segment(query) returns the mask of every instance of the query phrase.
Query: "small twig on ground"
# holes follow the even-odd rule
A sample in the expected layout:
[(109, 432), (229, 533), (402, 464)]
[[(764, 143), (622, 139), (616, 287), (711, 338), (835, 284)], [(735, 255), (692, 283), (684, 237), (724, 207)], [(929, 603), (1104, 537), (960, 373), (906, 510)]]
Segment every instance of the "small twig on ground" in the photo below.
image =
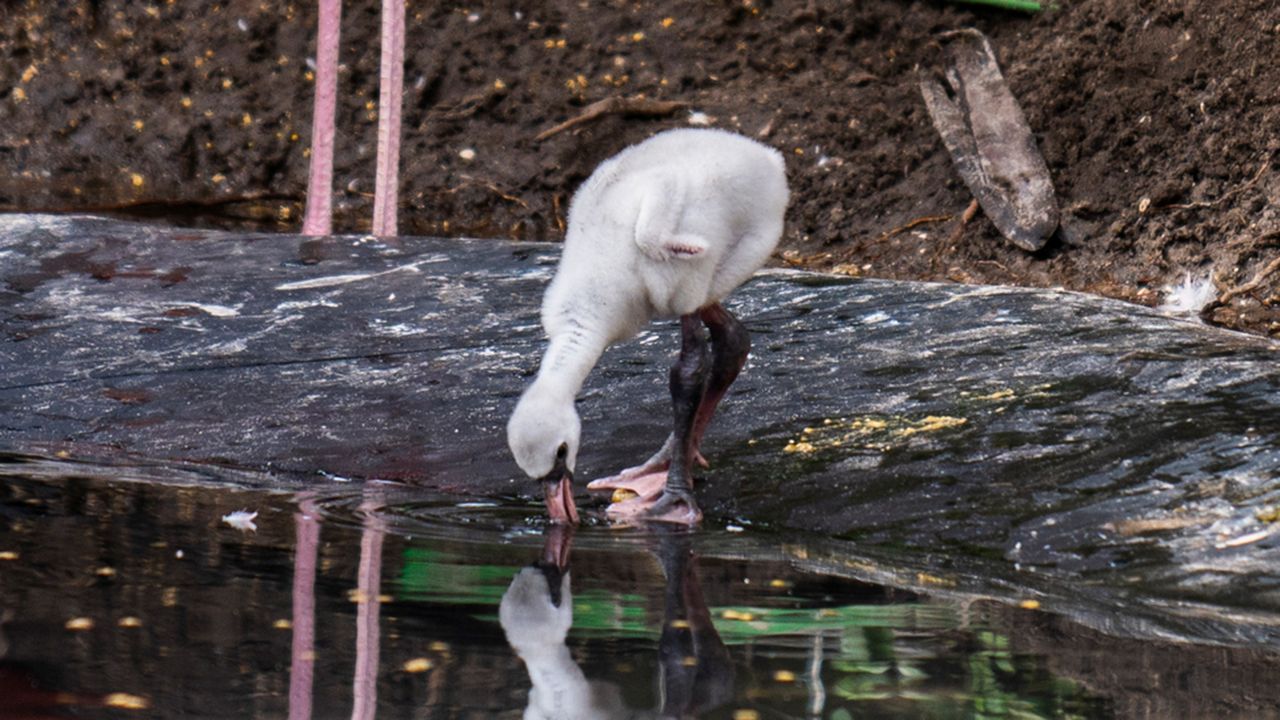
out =
[(936, 271), (938, 262), (943, 253), (953, 248), (960, 239), (969, 222), (975, 217), (980, 207), (979, 201), (975, 197), (960, 215), (958, 223), (948, 237), (945, 243), (939, 243), (935, 245), (935, 250), (930, 259), (930, 271)]
[(931, 216), (925, 216), (914, 219), (903, 225), (892, 229), (884, 233), (878, 237), (876, 242), (881, 242), (901, 233), (923, 224), (945, 222), (953, 218), (953, 215), (935, 215)]
[(1164, 205), (1159, 209), (1197, 209), (1214, 207), (1221, 204), (1230, 198), (1250, 188), (1259, 181), (1270, 166), (1270, 159), (1262, 163), (1255, 175), (1247, 182), (1225, 193), (1213, 201), (1199, 201), (1188, 203)]
[(463, 183), (445, 191), (445, 194), (452, 194), (456, 192), (467, 185), (478, 186), (486, 189), (503, 199), (517, 204), (527, 209), (530, 206), (522, 199), (505, 192), (502, 189), (492, 182), (467, 175), (458, 175)]
[(963, 233), (968, 224), (976, 215), (980, 207), (979, 201), (974, 198), (966, 208), (961, 215), (959, 223), (948, 238), (947, 244), (950, 245), (958, 241)]
[(588, 105), (579, 115), (542, 132), (534, 139), (541, 141), (565, 131), (607, 115), (628, 115), (665, 116), (690, 106), (687, 102), (657, 100), (641, 97), (631, 97), (613, 96)]
[(1004, 272), (1008, 276), (1013, 276), (1013, 273), (1004, 265), (998, 261), (990, 260), (982, 260), (975, 263), (979, 265), (992, 265)]
[(556, 193), (552, 195), (553, 211), (553, 217), (559, 231), (563, 234), (566, 230), (566, 223), (562, 209), (563, 202), (561, 193)]
[(1214, 304), (1218, 306), (1226, 305), (1231, 300), (1240, 295), (1248, 293), (1258, 288), (1265, 279), (1280, 269), (1280, 257), (1277, 257), (1261, 270), (1252, 280), (1227, 290), (1220, 294)]
[(775, 112), (761, 129), (757, 133), (757, 137), (761, 139), (768, 138), (774, 129), (775, 123), (780, 113)]
[(468, 118), (489, 105), (493, 99), (503, 95), (507, 92), (505, 85), (493, 85), (480, 92), (465, 97), (449, 108), (434, 108), (427, 113), (428, 120), (458, 120)]

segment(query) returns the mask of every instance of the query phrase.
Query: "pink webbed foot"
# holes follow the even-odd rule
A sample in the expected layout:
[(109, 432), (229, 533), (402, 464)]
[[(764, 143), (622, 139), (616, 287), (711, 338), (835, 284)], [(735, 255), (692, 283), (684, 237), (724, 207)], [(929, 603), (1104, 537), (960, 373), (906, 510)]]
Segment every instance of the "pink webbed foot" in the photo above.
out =
[(615, 498), (621, 499), (636, 496), (652, 500), (656, 499), (665, 486), (667, 478), (667, 472), (665, 468), (645, 472), (636, 472), (624, 471), (617, 475), (591, 481), (586, 488), (591, 491), (612, 491)]
[(674, 491), (665, 488), (666, 472), (645, 477), (657, 477), (663, 483), (656, 492), (650, 495), (641, 495), (614, 502), (605, 510), (610, 520), (623, 524), (633, 524), (641, 522), (660, 522), (687, 525), (697, 525), (702, 519), (702, 513), (691, 493)]
[[(587, 487), (590, 491), (619, 490), (626, 490), (642, 496), (656, 495), (652, 478), (657, 475), (660, 479), (656, 488), (660, 490), (670, 464), (669, 456), (665, 447), (654, 458), (641, 465), (624, 469), (615, 475), (597, 479), (590, 482)], [(709, 468), (710, 464), (700, 452), (694, 450), (694, 463), (703, 468)]]

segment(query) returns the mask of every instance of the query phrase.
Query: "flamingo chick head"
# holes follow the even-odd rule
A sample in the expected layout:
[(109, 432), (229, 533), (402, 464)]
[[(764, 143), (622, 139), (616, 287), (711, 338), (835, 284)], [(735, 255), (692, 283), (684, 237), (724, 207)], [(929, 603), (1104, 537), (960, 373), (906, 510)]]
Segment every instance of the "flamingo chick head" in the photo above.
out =
[(556, 394), (545, 392), (535, 383), (521, 397), (508, 423), (507, 436), (509, 446), (518, 464), (527, 475), (543, 484), (549, 514), (553, 522), (578, 522), (578, 514), (573, 501), (572, 477), (580, 442), (581, 422), (571, 397), (565, 399)]

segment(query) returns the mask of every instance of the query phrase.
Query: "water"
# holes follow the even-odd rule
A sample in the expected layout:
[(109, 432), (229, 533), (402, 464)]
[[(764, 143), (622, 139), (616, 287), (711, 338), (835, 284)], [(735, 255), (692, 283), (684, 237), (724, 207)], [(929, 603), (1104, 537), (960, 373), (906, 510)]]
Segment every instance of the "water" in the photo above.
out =
[[(1109, 716), (1111, 703), (1055, 670), (1042, 653), (1019, 650), (1011, 636), (1037, 612), (960, 606), (888, 587), (796, 571), (783, 562), (730, 557), (733, 549), (784, 542), (752, 530), (620, 530), (594, 526), (559, 535), (540, 524), (537, 507), (437, 500), (409, 502), (403, 488), (380, 486), (313, 493), (169, 486), (123, 478), (104, 468), (109, 477), (44, 477), (12, 473), (0, 489), (0, 602), (0, 717), (520, 717), (530, 699), (530, 675), (511, 644), (519, 646), (548, 698), (559, 697), (563, 717), (832, 717)], [(547, 590), (557, 564), (568, 564), (558, 608)], [(257, 512), (237, 523), (233, 511)]]
[(205, 478), (172, 474), (156, 484), (146, 470), (71, 466), (12, 459), (1, 467), (0, 510), (0, 718), (64, 717), (303, 718), (520, 718), (529, 705), (555, 709), (525, 717), (600, 718), (686, 717), (757, 718), (1195, 717), (1274, 717), (1276, 657), (1260, 649), (1213, 647), (1112, 638), (1013, 598), (936, 596), (801, 569), (807, 540), (750, 527), (712, 525), (697, 531), (614, 529), (592, 523), (571, 534), (543, 526), (538, 505), (427, 496), (397, 485), (326, 485), (320, 490), (212, 486)]

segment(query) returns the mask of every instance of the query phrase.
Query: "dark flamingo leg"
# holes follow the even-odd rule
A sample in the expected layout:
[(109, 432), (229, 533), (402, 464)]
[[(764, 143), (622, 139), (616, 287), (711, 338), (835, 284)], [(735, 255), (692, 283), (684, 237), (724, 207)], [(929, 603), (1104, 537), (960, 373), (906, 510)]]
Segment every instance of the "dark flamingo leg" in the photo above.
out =
[[(699, 451), (702, 439), (716, 409), (745, 364), (750, 348), (749, 334), (743, 325), (719, 303), (707, 306), (696, 314), (710, 333), (711, 363), (704, 393), (695, 413), (691, 431), (693, 461), (706, 468), (707, 464)], [(590, 490), (624, 490), (635, 494), (638, 498), (620, 500), (615, 507), (627, 502), (632, 510), (656, 502), (666, 486), (673, 453), (677, 443), (677, 433), (673, 432), (659, 451), (644, 464), (623, 471), (615, 476), (596, 480), (587, 485)]]
[(698, 409), (693, 428), (695, 448), (699, 448), (706, 429), (720, 402), (745, 365), (750, 349), (750, 336), (744, 325), (718, 302), (699, 310), (699, 317), (709, 330), (712, 350), (712, 366), (705, 395)]

